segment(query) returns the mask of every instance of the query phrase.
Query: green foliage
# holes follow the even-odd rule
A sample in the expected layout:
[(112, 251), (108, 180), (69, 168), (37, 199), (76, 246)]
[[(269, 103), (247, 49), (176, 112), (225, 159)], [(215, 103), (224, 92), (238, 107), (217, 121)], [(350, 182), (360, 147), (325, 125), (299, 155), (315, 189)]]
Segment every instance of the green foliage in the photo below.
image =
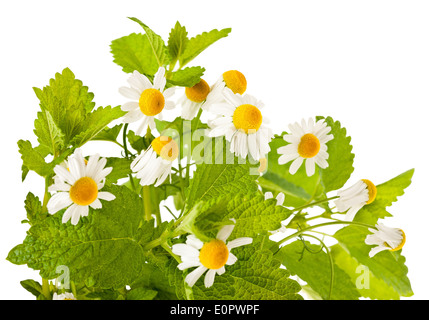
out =
[[(312, 244), (306, 241), (298, 240), (282, 247), (276, 256), (286, 267), (290, 272), (297, 275), (303, 280), (324, 299), (328, 299), (330, 292), (331, 280), (330, 276), (332, 275), (328, 254), (321, 249), (319, 245)], [(333, 285), (330, 299), (337, 300), (351, 300), (358, 299), (360, 295), (357, 290), (349, 275), (342, 270), (336, 263), (334, 266)]]
[[(191, 122), (178, 117), (172, 120), (155, 119), (156, 130), (149, 129), (142, 137), (123, 124), (113, 124), (125, 114), (119, 106), (95, 107), (94, 94), (66, 67), (41, 89), (34, 88), (40, 108), (35, 115), (34, 130), (38, 145), (26, 139), (18, 140), (18, 148), (22, 163), (22, 181), (31, 170), (43, 177), (45, 182), (44, 196), (40, 198), (28, 191), (24, 204), (28, 229), (25, 239), (8, 253), (7, 260), (39, 271), (42, 281), (24, 280), (20, 284), (39, 300), (48, 300), (67, 289), (57, 288), (54, 281), (67, 269), (72, 292), (78, 300), (137, 300), (228, 299), (259, 300), (263, 299), (290, 300), (302, 299), (302, 291), (314, 299), (397, 299), (413, 295), (402, 251), (383, 251), (369, 258), (370, 247), (364, 242), (371, 229), (385, 217), (392, 217), (388, 209), (411, 183), (414, 170), (409, 170), (386, 182), (377, 185), (377, 196), (374, 202), (363, 207), (356, 215), (353, 222), (339, 220), (332, 201), (338, 197), (327, 193), (339, 191), (348, 181), (354, 169), (354, 156), (350, 139), (345, 128), (331, 117), (315, 117), (326, 121), (334, 138), (327, 143), (329, 167), (318, 168), (309, 178), (303, 165), (294, 175), (289, 173), (290, 163), (279, 165), (278, 148), (287, 145), (283, 133), (270, 140), (266, 171), (247, 158), (236, 157), (230, 150), (230, 143), (225, 137), (209, 138), (209, 124), (201, 120), (204, 107)], [(113, 40), (110, 46), (114, 61), (126, 73), (140, 72), (151, 81), (160, 67), (165, 67), (166, 87), (190, 87), (199, 82), (206, 69), (200, 66), (186, 66), (212, 44), (229, 35), (231, 29), (213, 30), (189, 38), (187, 29), (177, 21), (166, 40), (137, 18), (129, 18), (143, 28), (144, 34), (135, 33)], [(97, 186), (100, 202), (91, 202), (87, 216), (81, 216), (77, 225), (61, 222), (66, 208), (52, 214), (49, 201), (73, 201), (72, 194), (61, 200), (50, 187), (57, 181), (55, 166), (62, 165), (75, 150), (91, 142), (114, 143), (121, 155), (106, 157), (105, 167), (113, 169)], [(242, 237), (227, 255), (231, 259), (225, 266), (225, 273), (216, 275), (213, 285), (206, 289), (202, 275), (192, 288), (184, 281), (195, 266), (181, 271), (182, 256), (176, 254), (174, 244), (192, 244), (188, 235), (194, 235), (203, 242), (211, 241), (228, 225), (233, 227), (226, 243)], [(137, 156), (147, 156), (153, 140), (160, 135), (170, 135), (179, 146), (179, 157), (172, 162), (166, 179), (158, 186), (141, 184), (143, 180), (130, 169)], [(321, 234), (338, 242), (328, 246), (312, 233), (325, 226), (338, 227), (334, 232)], [(276, 196), (285, 193), (284, 204), (265, 196), (268, 190)], [(112, 201), (103, 200), (103, 191), (116, 196)], [(75, 173), (71, 165), (68, 169), (75, 178), (83, 172)], [(153, 166), (149, 175), (157, 174), (158, 167)], [(316, 224), (317, 218), (325, 218), (328, 222)], [(306, 282), (303, 287), (290, 276)], [(309, 238), (318, 239), (320, 244), (310, 243)], [(315, 216), (313, 206), (320, 212)]]

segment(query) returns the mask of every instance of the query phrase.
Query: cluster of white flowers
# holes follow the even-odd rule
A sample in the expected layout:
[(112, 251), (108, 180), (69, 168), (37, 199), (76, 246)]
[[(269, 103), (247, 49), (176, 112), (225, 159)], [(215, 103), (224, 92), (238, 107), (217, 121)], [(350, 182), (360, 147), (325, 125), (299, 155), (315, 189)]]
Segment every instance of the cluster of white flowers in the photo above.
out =
[[(263, 103), (245, 92), (247, 87), (247, 81), (242, 73), (235, 70), (225, 72), (211, 87), (203, 78), (193, 87), (185, 88), (185, 94), (177, 101), (182, 107), (182, 119), (191, 120), (204, 109), (215, 117), (208, 122), (210, 128), (208, 132), (208, 137), (224, 137), (230, 144), (230, 151), (243, 159), (249, 156), (256, 160), (265, 159), (270, 149), (270, 142), (273, 136), (266, 117), (262, 115)], [(111, 201), (116, 198), (112, 193), (101, 191), (106, 177), (113, 168), (105, 168), (106, 159), (94, 154), (87, 160), (82, 156), (80, 148), (76, 150), (63, 164), (55, 167), (54, 184), (48, 188), (50, 192), (56, 192), (48, 202), (48, 211), (52, 214), (67, 207), (62, 219), (63, 223), (69, 221), (76, 226), (81, 216), (88, 216), (89, 208), (98, 209), (102, 207), (100, 200)], [(193, 235), (187, 237), (186, 243), (173, 245), (172, 252), (181, 257), (182, 261), (177, 267), (181, 270), (198, 267), (187, 275), (186, 281), (191, 287), (208, 270), (203, 283), (209, 288), (213, 283), (216, 274), (220, 275), (225, 272), (225, 265), (232, 265), (238, 259), (231, 253), (231, 249), (251, 243), (252, 238), (241, 238), (225, 243), (233, 230), (234, 224), (223, 227), (212, 241), (204, 243)], [(176, 87), (167, 87), (165, 70), (162, 66), (154, 76), (153, 83), (145, 76), (136, 71), (128, 78), (129, 87), (122, 87), (118, 90), (123, 96), (131, 100), (122, 105), (122, 110), (127, 112), (123, 119), (125, 123), (141, 122), (135, 133), (140, 134), (148, 129), (155, 129), (155, 119), (161, 120), (164, 110), (172, 110), (176, 105), (170, 98), (174, 95)], [(328, 142), (335, 138), (330, 134), (331, 129), (323, 119), (318, 121), (310, 120), (288, 125), (290, 133), (283, 136), (286, 145), (276, 149), (279, 155), (278, 164), (283, 165), (290, 162), (289, 173), (294, 175), (305, 161), (305, 171), (308, 177), (316, 173), (316, 165), (323, 169), (328, 167)], [(179, 147), (172, 137), (158, 136), (151, 143), (150, 147), (135, 158), (131, 165), (131, 169), (139, 180), (142, 186), (152, 185), (159, 186), (170, 176), (173, 163), (179, 156)], [(375, 200), (376, 188), (372, 182), (364, 179), (347, 189), (339, 191), (335, 203), (340, 213), (346, 213), (346, 219), (351, 221), (360, 209)], [(366, 239), (367, 245), (378, 245), (369, 252), (371, 256), (383, 250), (397, 250), (403, 246), (405, 236), (402, 230), (385, 227), (381, 224), (376, 226), (377, 231)], [(276, 197), (277, 205), (283, 205), (285, 198), (284, 194), (280, 193)], [(273, 198), (273, 193), (265, 193), (265, 199)]]

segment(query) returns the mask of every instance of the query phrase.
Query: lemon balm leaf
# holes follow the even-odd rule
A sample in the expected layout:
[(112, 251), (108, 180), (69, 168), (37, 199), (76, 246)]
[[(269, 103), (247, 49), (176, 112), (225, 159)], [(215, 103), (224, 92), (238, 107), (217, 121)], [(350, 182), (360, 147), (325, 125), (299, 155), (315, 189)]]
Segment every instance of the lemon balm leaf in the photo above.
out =
[(26, 264), (31, 268), (39, 270), (42, 277), (49, 279), (57, 278), (56, 268), (61, 265), (69, 268), (71, 281), (93, 283), (95, 287), (108, 288), (118, 288), (130, 283), (139, 275), (145, 260), (145, 253), (139, 242), (144, 234), (154, 234), (153, 224), (147, 223), (140, 227), (144, 215), (141, 200), (138, 195), (125, 186), (112, 186), (104, 189), (115, 195), (116, 199), (112, 201), (104, 201), (101, 209), (90, 211), (88, 217), (82, 217), (78, 225), (74, 226), (69, 223), (61, 223), (62, 212), (49, 216), (41, 222), (34, 225), (30, 228), (23, 243), (12, 249), (6, 259), (16, 264)]
[(171, 74), (171, 78), (167, 80), (169, 83), (176, 86), (191, 87), (198, 83), (203, 75), (205, 71), (205, 69), (201, 67), (189, 67), (184, 69), (176, 71)]
[(49, 80), (49, 85), (44, 87), (43, 89), (33, 88), (40, 102), (40, 107), (43, 112), (47, 111), (50, 114), (49, 123), (42, 126), (40, 122), (36, 124), (36, 134), (43, 136), (42, 141), (47, 141), (49, 137), (44, 136), (43, 130), (50, 130), (54, 143), (61, 142), (67, 147), (76, 134), (80, 133), (84, 129), (83, 122), (85, 115), (93, 110), (95, 103), (93, 102), (94, 94), (88, 91), (88, 87), (84, 86), (82, 81), (78, 80), (70, 69), (66, 68), (60, 73), (56, 73), (55, 78)]
[[(305, 245), (311, 252), (306, 250), (302, 241), (298, 240), (282, 247), (276, 255), (276, 256), (288, 270), (303, 280), (324, 299), (328, 299), (331, 283), (331, 268), (328, 255), (326, 252), (320, 250), (320, 246), (305, 241)], [(331, 295), (331, 299), (336, 300), (354, 300), (359, 299), (360, 295), (350, 277), (347, 273), (334, 264), (334, 280)]]
[(144, 30), (153, 53), (153, 54), (157, 61), (158, 67), (164, 66), (164, 65), (168, 64), (171, 58), (162, 38), (158, 35), (145, 24), (138, 19), (134, 17), (128, 18), (133, 21), (138, 23)]
[(390, 180), (376, 186), (377, 192), (375, 199), (371, 204), (366, 205), (360, 210), (359, 210), (354, 219), (354, 221), (358, 221), (370, 224), (376, 224), (378, 220), (383, 218), (393, 216), (387, 211), (387, 207), (391, 206), (397, 199), (398, 197), (403, 195), (405, 191), (404, 190), (411, 184), (411, 180), (414, 173), (414, 168), (405, 172)]
[(351, 138), (347, 134), (346, 130), (339, 121), (335, 121), (330, 117), (325, 118), (321, 117), (316, 117), (316, 120), (324, 119), (327, 124), (331, 129), (330, 133), (335, 137), (326, 143), (328, 149), (327, 150), (329, 157), (327, 161), (329, 165), (326, 169), (321, 170), (321, 177), (326, 193), (333, 190), (337, 190), (343, 187), (350, 177), (354, 170), (353, 163), (355, 155), (352, 152)]
[(148, 76), (152, 76), (158, 71), (158, 63), (148, 39), (147, 35), (132, 33), (132, 34), (113, 40), (111, 44), (111, 52), (113, 55), (115, 63), (122, 67), (122, 70), (127, 73), (131, 73), (136, 70), (137, 71)]
[(384, 281), (387, 285), (392, 287), (399, 295), (407, 297), (413, 295), (413, 293), (410, 282), (407, 276), (408, 270), (407, 266), (405, 264), (405, 257), (401, 255), (401, 250), (393, 252), (389, 251), (384, 251), (380, 252), (370, 259), (369, 252), (372, 247), (364, 243), (366, 237), (370, 232), (365, 228), (354, 226), (347, 226), (337, 231), (334, 236), (338, 241), (358, 263), (368, 267), (372, 274), (380, 280)]
[(186, 48), (187, 44), (189, 40), (187, 36), (187, 32), (185, 26), (183, 26), (177, 21), (175, 25), (171, 30), (168, 41), (168, 47), (172, 61), (173, 62), (177, 61), (177, 60), (182, 54)]
[(225, 195), (250, 192), (254, 192), (257, 190), (257, 186), (255, 182), (257, 176), (249, 174), (251, 166), (247, 164), (204, 164), (198, 165), (188, 191), (186, 206), (189, 210), (195, 204), (200, 201), (207, 201), (221, 195)]
[(108, 106), (106, 107), (100, 107), (91, 113), (86, 116), (83, 122), (83, 130), (77, 135), (73, 139), (70, 143), (77, 147), (81, 146), (94, 138), (109, 124), (114, 120), (118, 119), (126, 113), (121, 110), (120, 106), (114, 107)]
[(383, 281), (375, 277), (367, 267), (358, 263), (340, 244), (336, 244), (330, 248), (333, 258), (337, 265), (348, 274), (362, 297), (381, 300), (399, 300), (399, 294), (390, 286)]
[(65, 147), (65, 135), (57, 125), (49, 111), (45, 110), (37, 113), (37, 118), (34, 123), (35, 127), (34, 132), (38, 138), (39, 143), (48, 147), (51, 154), (56, 154)]
[(180, 67), (184, 66), (199, 55), (203, 51), (211, 45), (220, 39), (229, 36), (227, 35), (231, 32), (231, 28), (227, 28), (220, 30), (214, 29), (209, 32), (204, 32), (190, 39), (182, 55), (180, 56), (179, 61)]

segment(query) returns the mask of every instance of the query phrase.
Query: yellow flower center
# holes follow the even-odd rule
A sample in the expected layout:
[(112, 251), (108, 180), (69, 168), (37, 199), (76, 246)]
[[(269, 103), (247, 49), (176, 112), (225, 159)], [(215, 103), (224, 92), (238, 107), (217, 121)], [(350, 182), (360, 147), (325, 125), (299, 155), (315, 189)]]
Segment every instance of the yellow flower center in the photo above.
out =
[(242, 129), (246, 134), (251, 129), (253, 133), (257, 131), (262, 123), (262, 115), (259, 109), (253, 105), (247, 104), (239, 105), (234, 112), (233, 117), (233, 123), (237, 129)]
[(385, 246), (389, 247), (390, 248), (392, 249), (388, 249), (393, 252), (393, 251), (397, 251), (401, 249), (404, 245), (406, 240), (406, 237), (404, 232), (401, 228), (400, 230), (402, 234), (402, 240), (400, 244), (395, 248), (391, 248), (385, 241)]
[(151, 143), (153, 150), (160, 156), (164, 159), (167, 160), (172, 161), (176, 159), (177, 158), (179, 153), (179, 149), (177, 143), (170, 137), (165, 136), (161, 136), (156, 138), (151, 142)]
[(367, 186), (369, 198), (366, 204), (370, 204), (371, 203), (375, 200), (377, 193), (377, 189), (375, 185), (369, 180), (365, 179), (362, 179), (362, 180)]
[(185, 89), (185, 93), (188, 99), (194, 102), (200, 103), (204, 101), (207, 97), (210, 92), (210, 87), (205, 80), (201, 79), (199, 83), (198, 83), (192, 87), (188, 87)]
[(200, 261), (206, 268), (211, 269), (218, 269), (222, 267), (226, 264), (229, 255), (229, 251), (226, 245), (222, 240), (214, 239), (209, 242), (204, 244), (200, 251), (199, 257)]
[(154, 116), (160, 113), (163, 109), (165, 105), (165, 99), (163, 95), (159, 90), (151, 88), (144, 90), (141, 95), (139, 100), (139, 104), (141, 112), (147, 116)]
[(243, 94), (246, 90), (247, 86), (247, 82), (245, 76), (240, 72), (236, 70), (231, 70), (223, 73), (223, 78), (226, 85), (229, 88), (235, 93)]
[(97, 199), (98, 193), (98, 188), (96, 182), (92, 178), (88, 177), (82, 177), (74, 183), (70, 189), (69, 194), (71, 199), (74, 203), (82, 206), (89, 205)]
[(312, 158), (317, 155), (320, 149), (320, 142), (318, 138), (314, 135), (310, 133), (303, 135), (300, 142), (298, 146), (298, 153), (301, 157), (306, 158)]

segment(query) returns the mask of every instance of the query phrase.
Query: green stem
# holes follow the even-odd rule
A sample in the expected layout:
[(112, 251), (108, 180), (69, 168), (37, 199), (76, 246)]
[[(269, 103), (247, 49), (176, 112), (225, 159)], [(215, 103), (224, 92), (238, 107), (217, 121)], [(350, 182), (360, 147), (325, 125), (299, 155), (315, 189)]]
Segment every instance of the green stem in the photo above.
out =
[(319, 241), (320, 243), (326, 251), (329, 258), (331, 271), (331, 275), (329, 292), (327, 300), (330, 300), (333, 289), (334, 279), (334, 272), (335, 272), (333, 259), (331, 253), (329, 249), (322, 240), (315, 236), (308, 234), (303, 234), (303, 236), (305, 236), (313, 238)]
[(150, 192), (150, 186), (146, 186), (148, 185), (142, 187), (142, 193), (144, 209), (144, 217), (146, 221), (148, 221), (152, 219), (151, 203)]
[(123, 146), (125, 154), (125, 157), (128, 158), (129, 156), (129, 154), (127, 144), (127, 133), (128, 123), (125, 123), (123, 130)]
[(42, 278), (42, 292), (46, 299), (50, 300), (51, 298), (51, 296), (49, 286), (49, 280), (44, 278)]
[(306, 208), (315, 206), (316, 205), (327, 202), (331, 200), (339, 198), (339, 196), (335, 196), (333, 197), (324, 199), (307, 204), (300, 207), (298, 207), (292, 210), (292, 212), (299, 211), (300, 211)]
[(367, 228), (371, 228), (376, 229), (376, 227), (375, 226), (363, 223), (351, 221), (336, 221), (332, 222), (328, 222), (316, 225), (310, 226), (306, 228), (296, 232), (286, 237), (278, 242), (278, 245), (280, 245), (287, 241), (304, 233), (311, 230), (316, 228), (330, 225), (343, 224), (355, 225)]

